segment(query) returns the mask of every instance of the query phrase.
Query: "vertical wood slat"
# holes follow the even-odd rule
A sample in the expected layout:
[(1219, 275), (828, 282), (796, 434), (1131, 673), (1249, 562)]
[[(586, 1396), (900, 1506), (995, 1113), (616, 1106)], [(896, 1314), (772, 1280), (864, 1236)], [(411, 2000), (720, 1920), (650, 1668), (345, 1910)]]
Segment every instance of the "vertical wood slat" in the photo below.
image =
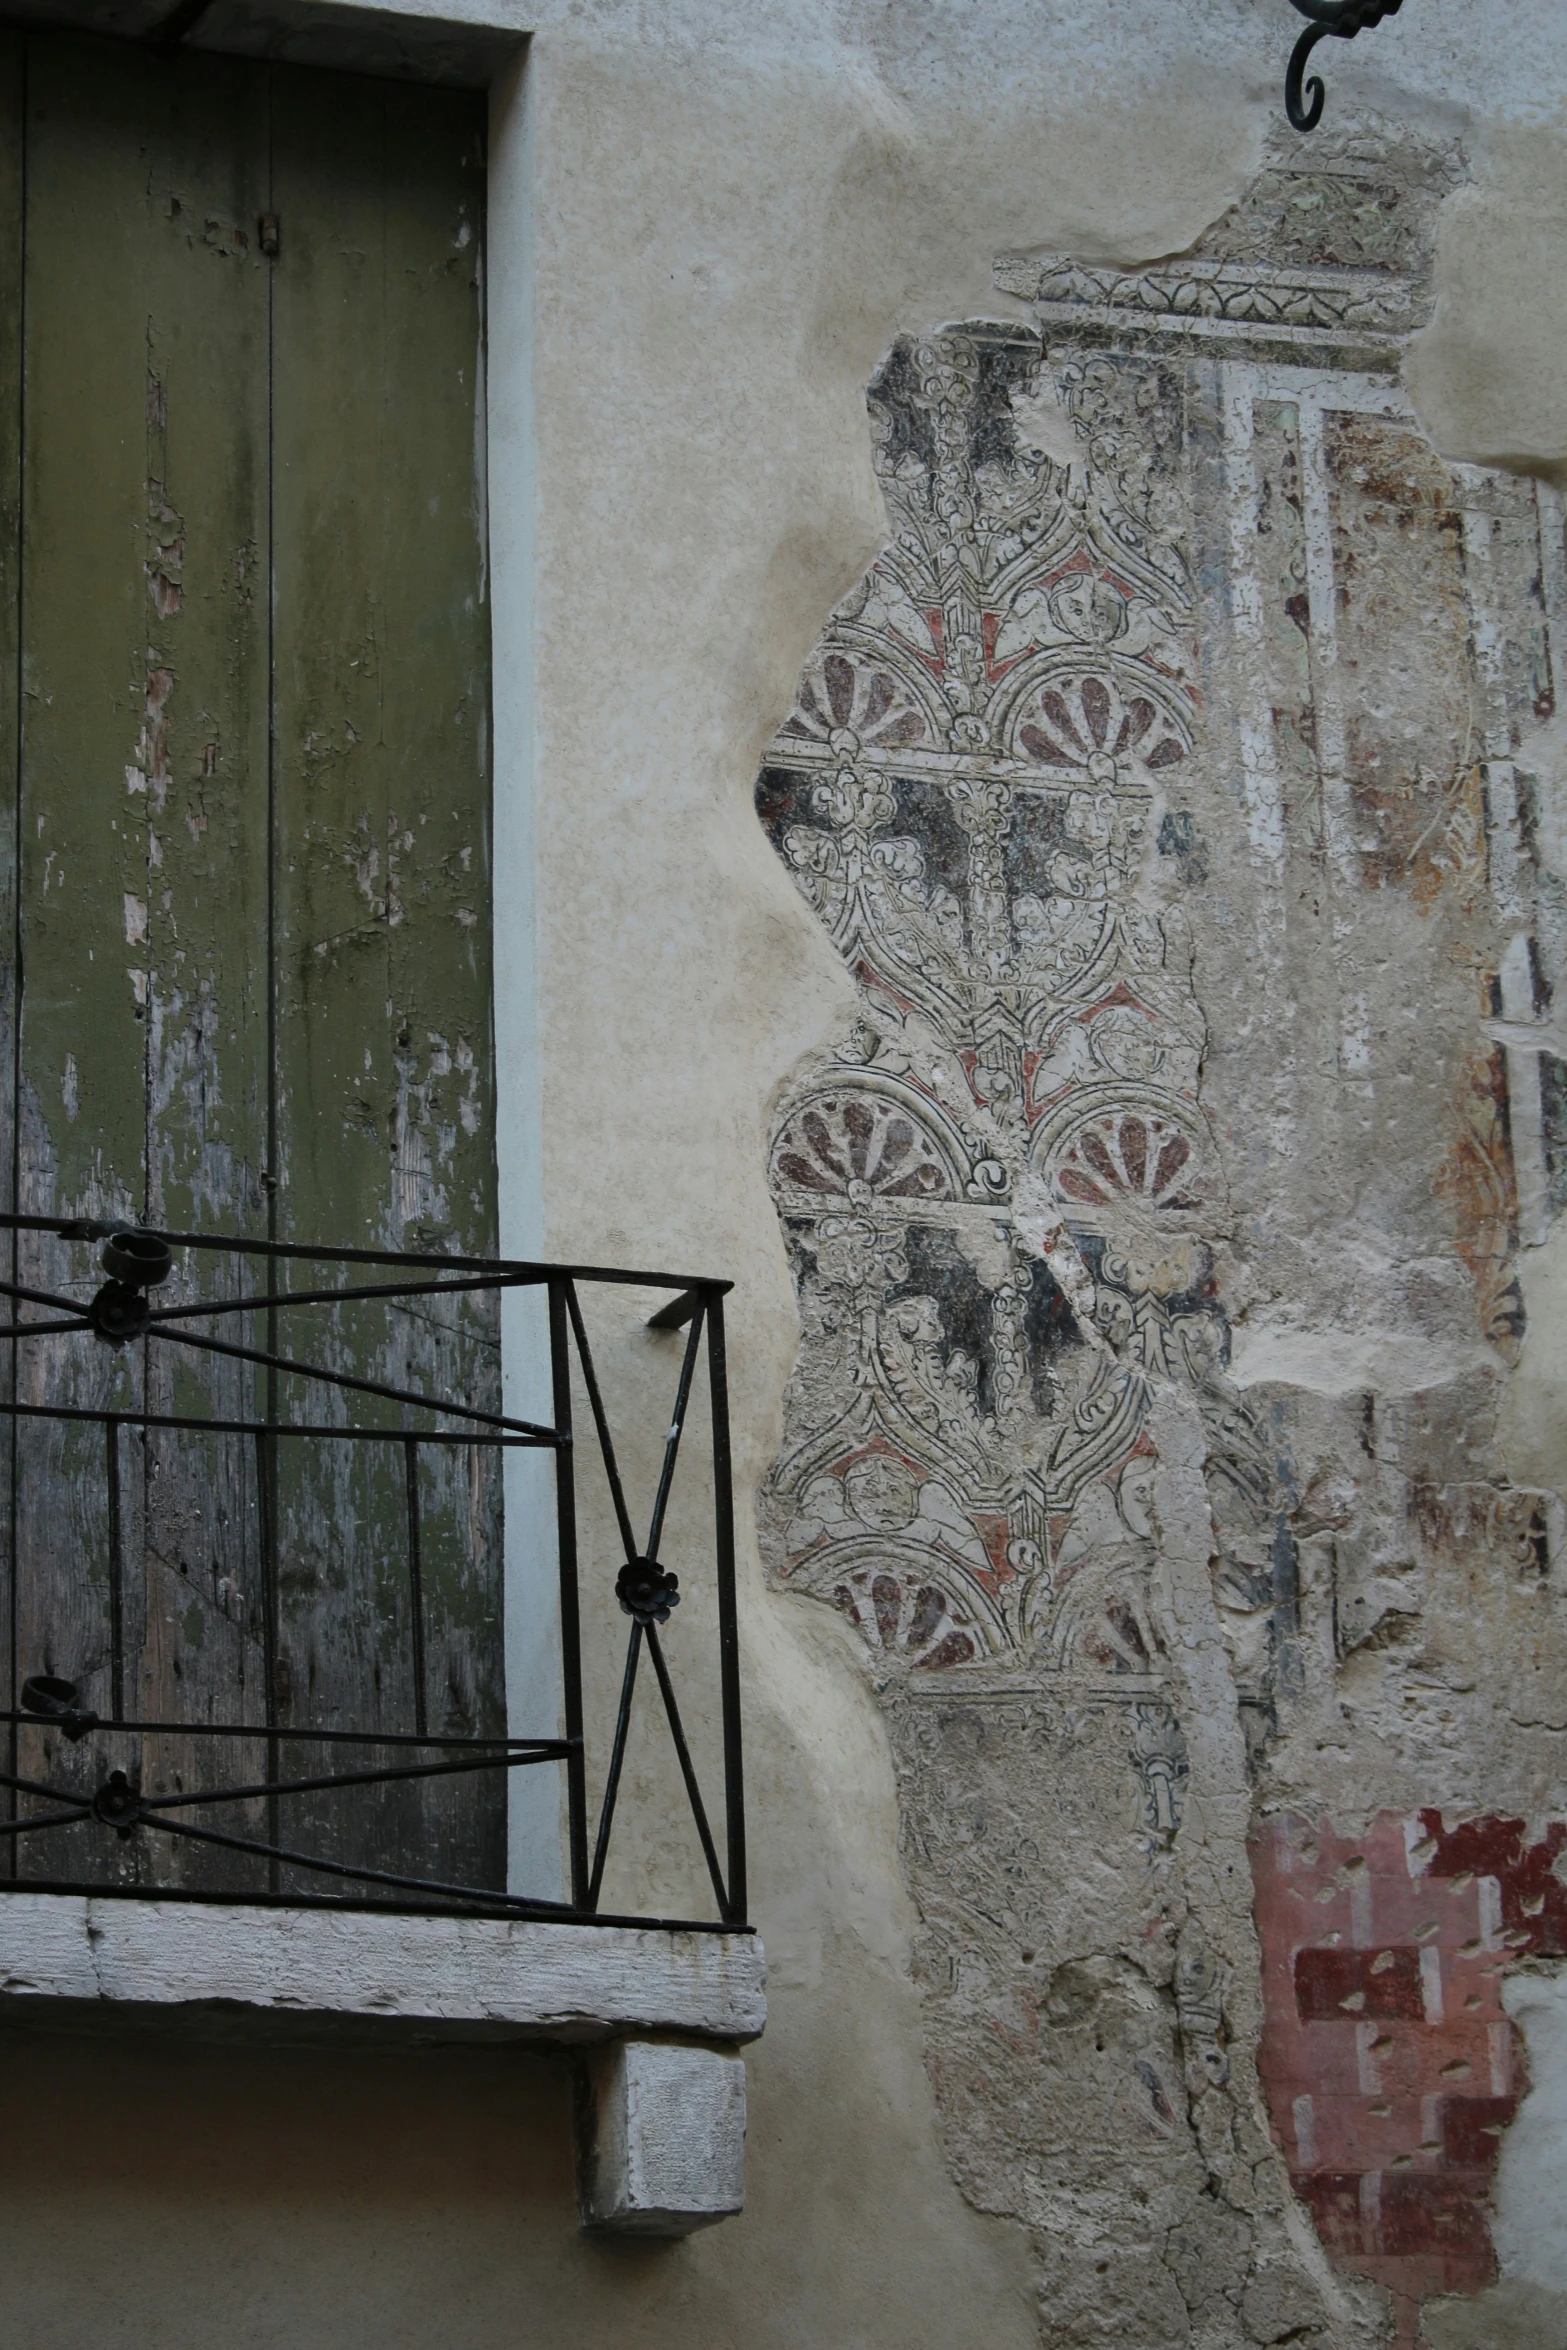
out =
[(419, 1478), (420, 1463), (418, 1439), (412, 1436), (404, 1438), (411, 1659), (415, 1731), (422, 1736), (427, 1731), (427, 1691), (425, 1641), (425, 1615), (422, 1568)]
[[(28, 40), (27, 58), (21, 753), (17, 943), (22, 985), (15, 1098), (18, 1207), (27, 1212), (135, 1215), (145, 1203), (145, 966), (131, 909), (146, 897), (145, 807), (125, 786), (145, 719), (146, 317), (138, 282), (143, 227), (124, 170), (144, 134), (147, 78), (96, 46)], [(15, 1430), (18, 1677), (48, 1670), (75, 1681), (95, 1711), (111, 1711), (112, 1636), (102, 1429), (23, 1421)], [(61, 1338), (18, 1350), (19, 1387), (28, 1400), (135, 1406), (140, 1384), (133, 1353)], [(139, 1862), (131, 1847), (79, 1826), (25, 1842), (17, 1872), (125, 1882)], [(19, 1741), (22, 1771), (88, 1792), (101, 1774), (95, 1740), (72, 1748), (51, 1731), (25, 1729)], [(50, 1237), (26, 1235), (17, 1251), (23, 1281), (82, 1296), (79, 1258)], [(140, 1576), (127, 1612), (139, 1622)]]
[[(268, 199), (266, 79), (235, 60), (190, 57), (157, 74), (156, 137), (148, 139), (141, 278), (146, 314), (145, 544), (148, 1053), (146, 1087), (146, 1212), (155, 1224), (259, 1231), (265, 1226), (268, 822), (264, 792), (268, 707), (266, 390), (270, 277), (256, 232)], [(145, 1718), (231, 1719), (260, 1681), (264, 1645), (257, 1500), (244, 1441), (149, 1432), (145, 1445), (145, 1622), (138, 1700)], [(256, 1382), (245, 1367), (151, 1343), (144, 1348), (146, 1394), (155, 1407), (190, 1413), (249, 1411)], [(260, 1748), (229, 1755), (210, 1742), (147, 1740), (142, 1779), (162, 1793), (259, 1774)], [(179, 1842), (157, 1854), (163, 1878), (240, 1889), (260, 1883), (259, 1865)], [(234, 1293), (237, 1267), (195, 1254), (159, 1300)], [(259, 1822), (229, 1815), (223, 1823), (252, 1834)]]
[[(476, 472), (482, 357), (478, 275), (483, 212), (482, 112), (470, 98), (278, 70), (274, 84), (273, 202), (282, 239), (273, 279), (278, 1236), (491, 1253), (496, 1235), (489, 973), (488, 641)], [(396, 1438), (385, 1447), (285, 1448), (280, 1464), (281, 1647), (297, 1721), (414, 1729), (421, 1710), (410, 1629), (402, 1464)], [(429, 1446), (419, 1463), (425, 1693), (432, 1730), (503, 1729), (498, 1458), (491, 1452)], [(389, 1865), (420, 1840), (445, 1852), (442, 1875), (504, 1885), (504, 1790), (486, 1774), (296, 1807), (318, 1849)], [(344, 1311), (333, 1320), (331, 1364), (499, 1406), (498, 1313), (487, 1295), (433, 1313)]]
[[(17, 1012), (16, 869), (20, 709), (21, 532), (26, 48), (21, 35), (0, 31), (0, 1203), (14, 1208), (15, 1037)], [(9, 1711), (17, 1704), (13, 1498), (13, 1422), (0, 1429), (0, 1685)], [(9, 1400), (14, 1391), (14, 1347), (0, 1345), (0, 1395)], [(4, 1742), (8, 1770), (15, 1775), (18, 1741), (13, 1728)], [(15, 1873), (17, 1838), (6, 1839), (12, 1848), (2, 1864), (5, 1875)], [(15, 1253), (9, 1245), (0, 1254), (8, 1277), (15, 1279)], [(15, 1794), (8, 1794), (0, 1812), (14, 1817)]]
[[(264, 1087), (266, 818), (251, 789), (267, 708), (264, 578), (267, 278), (253, 238), (265, 159), (265, 92), (253, 71), (221, 60), (185, 59), (177, 70), (101, 43), (38, 39), (29, 44), (28, 367), (22, 1037), (23, 1204), (37, 1211), (241, 1225), (255, 1219), (262, 1134), (255, 1107)], [(80, 1431), (23, 1430), (19, 1539), (27, 1649), (77, 1681), (108, 1711), (114, 1656), (135, 1656), (134, 1705), (144, 1716), (198, 1720), (232, 1709), (254, 1639), (253, 1519), (232, 1442), (128, 1433), (122, 1460), (123, 1585), (112, 1589), (103, 1453)], [(207, 1410), (244, 1408), (243, 1383), (152, 1345), (116, 1355), (89, 1340), (56, 1342), (51, 1386), (79, 1401)], [(183, 1739), (151, 1739), (133, 1762), (151, 1791), (208, 1783), (231, 1759)], [(97, 1268), (44, 1238), (25, 1252), (39, 1283), (90, 1292)], [(156, 1855), (162, 1877), (239, 1884), (255, 1874), (180, 1845)], [(154, 1859), (140, 1841), (108, 1855), (117, 1878)], [(205, 1292), (204, 1270), (182, 1265), (165, 1297)], [(105, 1841), (82, 1830), (76, 1841), (102, 1859)]]
[[(130, 166), (162, 108), (146, 63), (92, 43), (29, 41), (25, 514), (25, 690), (22, 855), (22, 1205), (30, 1210), (139, 1216), (145, 1204), (147, 794), (128, 788), (128, 769), (140, 774), (147, 699), (146, 541), (147, 320), (145, 203)], [(70, 1261), (40, 1247), (39, 1275), (68, 1278)]]

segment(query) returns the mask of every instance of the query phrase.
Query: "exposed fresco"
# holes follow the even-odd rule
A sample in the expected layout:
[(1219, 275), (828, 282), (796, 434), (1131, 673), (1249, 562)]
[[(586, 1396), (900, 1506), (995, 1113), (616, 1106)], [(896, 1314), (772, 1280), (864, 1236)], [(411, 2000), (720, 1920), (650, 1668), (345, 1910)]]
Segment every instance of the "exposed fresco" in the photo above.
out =
[[(1404, 337), (1424, 313), (1425, 234), (1451, 159), (1371, 142), (1269, 173), (1197, 257), (1130, 274), (1026, 257), (996, 270), (1038, 323), (968, 323), (893, 347), (869, 390), (889, 541), (816, 646), (757, 784), (761, 821), (858, 984), (861, 1013), (832, 1054), (797, 1071), (775, 1129), (770, 1180), (799, 1283), (802, 1342), (762, 1527), (773, 1577), (844, 1612), (883, 1698), (900, 1775), (905, 1862), (920, 1915), (930, 2065), (965, 2191), (1038, 2230), (1047, 2342), (1344, 2339), (1383, 2305), (1334, 2305), (1321, 2250), (1291, 2221), (1277, 2144), (1339, 2270), (1387, 2285), (1402, 2339), (1422, 2297), (1487, 2281), (1484, 2162), (1413, 2198), (1395, 2177), (1462, 2129), (1422, 2108), (1334, 2153), (1331, 2191), (1289, 2131), (1316, 2042), (1257, 1957), (1246, 1828), (1291, 1791), (1292, 1738), (1333, 1708), (1344, 1661), (1421, 1617), (1417, 1493), (1470, 1474), (1524, 1324), (1515, 1260), (1557, 1200), (1556, 1069), (1541, 1025), (1559, 894), (1532, 828), (1527, 746), (1555, 711), (1551, 635), (1562, 571), (1560, 507), (1531, 481), (1444, 463), (1420, 430), (1397, 378)], [(1334, 1319), (1353, 1353), (1371, 1322), (1397, 1330), (1396, 1404), (1359, 1374), (1328, 1402), (1233, 1360), (1237, 1330)], [(1456, 1792), (1410, 1752), (1389, 1768), (1383, 1802), (1442, 1807)], [(1345, 2233), (1343, 2196), (1368, 2211), (1385, 2167), (1399, 2228)], [(1339, 1219), (1336, 1269), (1313, 1227)]]

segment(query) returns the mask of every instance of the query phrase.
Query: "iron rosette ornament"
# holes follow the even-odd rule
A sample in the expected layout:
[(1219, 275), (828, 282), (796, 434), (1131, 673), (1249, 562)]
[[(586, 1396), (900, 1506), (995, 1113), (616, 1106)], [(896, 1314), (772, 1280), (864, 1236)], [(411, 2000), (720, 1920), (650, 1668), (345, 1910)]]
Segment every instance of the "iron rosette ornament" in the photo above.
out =
[(673, 1570), (663, 1569), (655, 1558), (638, 1557), (625, 1563), (617, 1576), (615, 1591), (622, 1611), (645, 1628), (668, 1621), (672, 1611), (679, 1603), (678, 1576)]

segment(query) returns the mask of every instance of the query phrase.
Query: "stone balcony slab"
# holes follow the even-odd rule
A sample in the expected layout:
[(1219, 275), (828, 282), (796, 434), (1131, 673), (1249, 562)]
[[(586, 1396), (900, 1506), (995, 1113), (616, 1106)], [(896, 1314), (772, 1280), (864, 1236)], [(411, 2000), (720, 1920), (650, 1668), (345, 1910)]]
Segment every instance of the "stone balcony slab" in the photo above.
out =
[(765, 1957), (759, 1937), (742, 1932), (276, 1907), (19, 1892), (0, 1896), (0, 2022), (98, 2026), (112, 2018), (148, 2023), (181, 2021), (249, 2037), (387, 2036), (425, 2041), (488, 2039), (565, 2044), (656, 2033), (741, 2044), (759, 2035), (765, 2020)]

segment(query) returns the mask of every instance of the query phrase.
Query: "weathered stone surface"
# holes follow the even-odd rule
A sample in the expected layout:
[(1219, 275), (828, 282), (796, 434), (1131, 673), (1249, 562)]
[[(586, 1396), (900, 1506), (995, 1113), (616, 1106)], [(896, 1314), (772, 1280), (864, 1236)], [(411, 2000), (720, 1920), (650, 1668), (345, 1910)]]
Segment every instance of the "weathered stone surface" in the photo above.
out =
[(743, 2041), (760, 2034), (765, 2020), (765, 1959), (758, 1937), (451, 1917), (233, 1907), (17, 1893), (0, 1902), (0, 2004), (15, 2022), (38, 2000), (92, 2002), (101, 2010), (214, 2009), (244, 2012), (259, 2026), (286, 2019), (356, 2019), (421, 2026), (426, 2037), (444, 2031), (565, 2040), (593, 2039), (616, 2031), (662, 2029)]
[(744, 2206), (745, 2068), (741, 2058), (707, 2049), (637, 2040), (620, 2040), (583, 2061), (578, 2104), (578, 2159), (582, 2223), (585, 2228), (632, 2236), (679, 2238), (738, 2213)]

